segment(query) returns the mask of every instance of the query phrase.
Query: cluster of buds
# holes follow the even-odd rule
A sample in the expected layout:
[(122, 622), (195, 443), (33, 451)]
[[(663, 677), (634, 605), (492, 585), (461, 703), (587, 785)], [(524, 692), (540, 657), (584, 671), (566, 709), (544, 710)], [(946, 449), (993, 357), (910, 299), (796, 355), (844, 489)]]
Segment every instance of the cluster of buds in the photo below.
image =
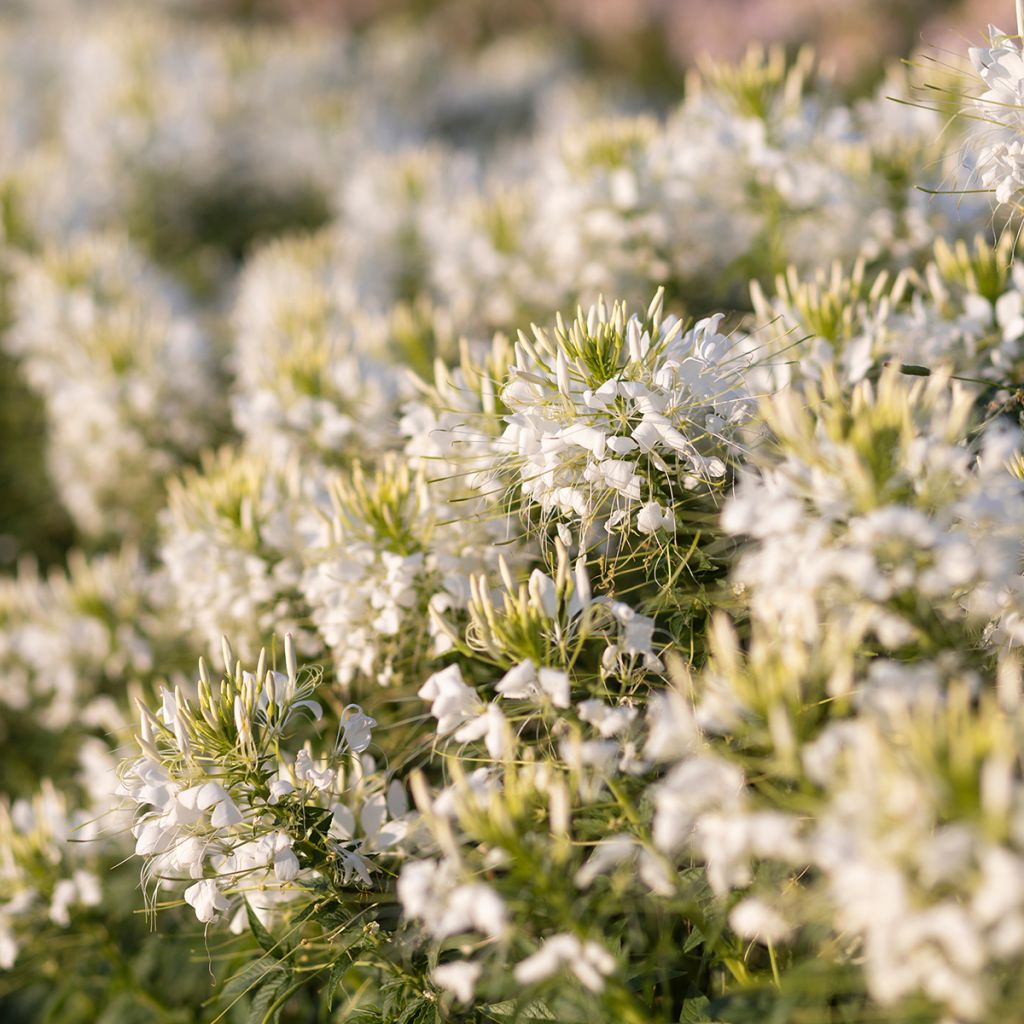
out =
[[(494, 594), (485, 576), (471, 577), (467, 624), (463, 635), (438, 613), (434, 614), (436, 630), (445, 632), (454, 651), (466, 657), (485, 661), (509, 672), (509, 678), (536, 681), (536, 669), (547, 666), (564, 676), (581, 664), (588, 666), (598, 660), (600, 677), (615, 676), (624, 679), (635, 671), (660, 671), (663, 666), (656, 650), (654, 620), (621, 601), (593, 592), (586, 553), (572, 561), (567, 547), (557, 537), (554, 542), (551, 575), (535, 568), (526, 582), (518, 585), (508, 564), (499, 556), (498, 565), (502, 588)], [(509, 681), (507, 696), (527, 696), (519, 684)]]

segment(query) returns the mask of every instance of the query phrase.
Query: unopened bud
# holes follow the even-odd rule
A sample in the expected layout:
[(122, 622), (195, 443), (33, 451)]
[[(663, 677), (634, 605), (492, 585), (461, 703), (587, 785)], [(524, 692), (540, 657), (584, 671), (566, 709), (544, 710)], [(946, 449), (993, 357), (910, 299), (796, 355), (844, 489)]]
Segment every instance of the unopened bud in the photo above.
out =
[(285, 637), (285, 657), (288, 679), (293, 686), (297, 680), (297, 664), (293, 638), (289, 632)]
[(569, 793), (563, 779), (556, 779), (551, 781), (548, 787), (549, 817), (551, 830), (554, 835), (568, 835), (570, 826)]
[(234, 662), (234, 656), (229, 642), (226, 636), (222, 635), (221, 642), (221, 650), (223, 661), (225, 675), (230, 676), (232, 673)]
[(587, 567), (586, 556), (581, 554), (576, 562), (574, 571), (576, 595), (583, 608), (589, 606), (592, 600), (592, 594)]
[(570, 380), (568, 367), (563, 350), (559, 347), (556, 357), (556, 377), (558, 389), (561, 394), (567, 398), (571, 396)]

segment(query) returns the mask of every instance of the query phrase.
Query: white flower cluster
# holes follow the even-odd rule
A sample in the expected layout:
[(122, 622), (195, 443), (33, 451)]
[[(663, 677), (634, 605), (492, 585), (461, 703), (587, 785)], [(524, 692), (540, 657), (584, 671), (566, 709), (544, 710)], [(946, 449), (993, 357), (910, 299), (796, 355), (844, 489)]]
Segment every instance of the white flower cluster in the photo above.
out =
[(17, 261), (12, 297), (13, 321), (4, 338), (7, 349), (21, 358), (28, 383), (44, 398), (50, 427), (50, 469), (62, 499), (80, 529), (87, 534), (141, 536), (152, 529), (154, 516), (162, 503), (164, 479), (208, 442), (216, 419), (216, 365), (210, 344), (170, 283), (126, 240), (102, 235)]
[(1016, 628), (1022, 597), (1020, 516), (1024, 513), (1024, 489), (1007, 464), (1020, 443), (1017, 433), (991, 428), (978, 455), (962, 445), (970, 415), (972, 396), (938, 377), (911, 383), (890, 369), (875, 386), (862, 382), (847, 399), (833, 383), (803, 396), (793, 391), (775, 397), (766, 414), (785, 455), (777, 463), (744, 479), (721, 517), (724, 529), (752, 537), (756, 541), (740, 559), (733, 579), (747, 591), (753, 616), (783, 634), (811, 643), (825, 631), (833, 643), (843, 635), (851, 651), (867, 641), (893, 653), (920, 642), (947, 649), (950, 628), (981, 630), (1001, 619), (998, 639), (1022, 642)]
[(437, 624), (440, 614), (463, 612), (471, 596), (469, 578), (495, 562), (493, 524), (471, 517), (458, 521), (443, 489), (432, 487), (423, 470), (413, 470), (401, 456), (385, 460), (369, 480), (360, 465), (333, 485), (334, 512), (311, 545), (310, 566), (302, 578), (302, 593), (324, 644), (333, 653), (338, 681), (346, 686), (359, 674), (385, 686), (399, 684), (427, 653), (442, 653), (449, 645), (446, 632)]
[(974, 171), (981, 187), (993, 191), (998, 203), (1018, 205), (1024, 185), (1024, 141), (1021, 137), (1024, 126), (1024, 62), (1020, 41), (990, 26), (988, 46), (970, 48), (969, 57), (975, 73), (980, 80), (978, 93), (970, 96), (968, 116), (973, 120), (971, 135), (967, 144), (975, 165)]
[[(521, 914), (513, 921), (513, 908), (527, 896), (518, 880), (551, 870), (530, 859), (553, 857), (561, 866), (564, 850), (550, 851), (542, 839), (535, 851), (525, 849), (509, 816), (535, 821), (538, 814), (546, 818), (553, 836), (567, 837), (576, 798), (586, 806), (607, 799), (621, 780), (642, 776), (651, 766), (640, 753), (638, 697), (607, 698), (613, 687), (640, 692), (647, 671), (662, 669), (653, 643), (654, 621), (617, 602), (593, 596), (584, 557), (570, 572), (567, 551), (556, 542), (557, 564), (553, 577), (535, 569), (527, 583), (495, 599), (486, 590), (484, 577), (474, 582), (475, 595), (463, 638), (453, 633), (454, 652), (476, 651), (478, 659), (505, 670), (496, 681), (493, 669), (483, 685), (474, 682), (458, 661), (432, 674), (418, 691), (436, 723), (435, 736), (453, 765), (453, 781), (438, 792), (417, 791), (417, 801), (435, 845), (434, 857), (416, 857), (403, 868), (397, 890), (404, 912), (440, 944), (468, 932), (490, 937), (477, 958), (450, 959), (432, 971), (433, 981), (463, 1003), (472, 1001), (477, 988), (511, 965), (518, 985), (541, 987), (570, 973), (586, 992), (602, 994), (618, 963), (603, 943), (577, 926), (572, 931), (540, 930), (536, 951), (524, 957), (511, 947), (518, 930), (534, 930), (538, 923)], [(610, 865), (632, 855), (632, 840), (624, 836), (611, 859), (597, 852), (574, 876), (582, 892)], [(553, 750), (533, 763), (543, 746), (526, 738), (538, 732), (553, 740)], [(641, 869), (648, 879), (659, 871), (652, 858), (646, 858)], [(486, 835), (485, 851), (475, 846)]]
[[(695, 855), (705, 863), (709, 885), (720, 895), (743, 892), (728, 919), (737, 934), (768, 946), (798, 948), (808, 930), (823, 928), (845, 944), (838, 959), (862, 962), (867, 990), (881, 1007), (894, 1008), (921, 997), (958, 1020), (994, 1019), (1012, 994), (1002, 973), (1024, 944), (1024, 918), (1020, 906), (1019, 787), (1012, 766), (1020, 756), (1019, 602), (1022, 576), (1021, 483), (1016, 471), (1017, 431), (994, 423), (971, 444), (972, 395), (941, 377), (915, 381), (890, 368), (878, 381), (843, 390), (832, 377), (774, 396), (764, 409), (776, 451), (761, 453), (723, 512), (722, 525), (749, 538), (732, 576), (750, 622), (748, 643), (720, 622), (711, 635), (711, 662), (687, 682), (688, 692), (651, 711), (649, 755), (675, 764), (654, 789), (653, 841), (671, 859)], [(792, 800), (779, 800), (772, 786), (795, 786)]]
[[(800, 682), (801, 666), (791, 659), (782, 667), (759, 655), (739, 670), (736, 651), (721, 651), (735, 671), (725, 672), (739, 711), (751, 723), (762, 713), (748, 698), (774, 700), (769, 757), (786, 758), (805, 781), (806, 795), (789, 808), (772, 807), (756, 781), (724, 757), (674, 750), (682, 759), (655, 790), (654, 841), (666, 854), (694, 853), (705, 862), (710, 884), (721, 895), (743, 891), (728, 920), (739, 935), (760, 943), (783, 945), (799, 943), (800, 929), (825, 927), (844, 939), (848, 955), (862, 962), (868, 989), (882, 1007), (892, 1008), (921, 995), (958, 1020), (988, 1019), (999, 999), (1003, 965), (1015, 962), (1024, 944), (1023, 862), (1019, 822), (1022, 795), (1011, 766), (1020, 751), (1019, 709), (998, 706), (987, 694), (976, 709), (963, 677), (946, 677), (949, 700), (928, 689), (880, 716), (869, 709), (850, 719), (835, 719), (802, 736), (782, 725), (788, 688)], [(700, 706), (678, 713), (694, 737), (702, 711)], [(1004, 669), (1004, 700), (1019, 683), (1019, 670)]]
[(302, 483), (297, 463), (273, 466), (258, 455), (226, 449), (204, 460), (203, 472), (188, 470), (180, 480), (172, 481), (163, 518), (163, 537), (160, 553), (179, 613), (189, 628), (198, 631), (204, 650), (215, 650), (221, 636), (231, 633), (246, 660), (254, 657), (265, 637), (283, 623), (293, 631), (300, 650), (307, 651), (313, 643), (308, 629), (302, 629), (305, 616), (300, 593), (302, 544), (316, 530), (315, 504), (302, 500)]
[(567, 327), (560, 319), (553, 333), (535, 327), (531, 339), (521, 333), (502, 399), (512, 412), (499, 445), (519, 479), (523, 500), (537, 504), (543, 516), (558, 514), (585, 534), (599, 518), (608, 532), (624, 520), (643, 535), (676, 530), (676, 509), (684, 509), (690, 492), (703, 496), (721, 488), (741, 448), (740, 433), (754, 406), (743, 379), (744, 360), (737, 341), (720, 332), (721, 315), (701, 321), (688, 331), (677, 317), (662, 315), (663, 294), (659, 291), (644, 319), (617, 303), (610, 310), (602, 301)]
[[(991, 729), (981, 750), (973, 739), (958, 699), (947, 708), (924, 706), (896, 726), (907, 730), (910, 742), (867, 720), (834, 726), (804, 753), (808, 772), (828, 788), (829, 797), (813, 836), (813, 859), (823, 873), (835, 911), (836, 926), (860, 937), (868, 983), (881, 1003), (890, 1005), (917, 991), (965, 1020), (982, 1018), (993, 991), (988, 975), (1016, 959), (1024, 948), (1024, 853), (1021, 846), (1021, 788), (1010, 766), (1019, 753), (1018, 742), (996, 716), (981, 716)], [(957, 807), (937, 790), (929, 760), (951, 743), (965, 760), (964, 795), (970, 806)]]
[(65, 796), (47, 779), (32, 798), (0, 802), (0, 969), (7, 970), (14, 966), (19, 952), (22, 930), (30, 935), (42, 918), (65, 930), (72, 924), (72, 913), (101, 905), (103, 896), (100, 878), (95, 874), (96, 848), (87, 841), (96, 838), (96, 830), (86, 809), (70, 810)]
[[(362, 753), (370, 743), (374, 722), (353, 705), (344, 710), (338, 743), (315, 760), (307, 744), (288, 756), (280, 747), (296, 730), (303, 715), (318, 721), (323, 711), (313, 697), (318, 678), (299, 672), (290, 635), (285, 640), (286, 673), (266, 669), (262, 651), (255, 674), (244, 671), (236, 661), (233, 673), (215, 686), (201, 661), (197, 698), (191, 702), (180, 689), (163, 691), (161, 707), (155, 714), (140, 702), (140, 758), (122, 769), (123, 793), (140, 808), (134, 830), (136, 855), (147, 858), (146, 874), (157, 888), (167, 880), (192, 880), (183, 895), (201, 922), (208, 923), (232, 909), (231, 930), (244, 930), (248, 924), (247, 907), (267, 926), (278, 904), (290, 902), (327, 872), (335, 872), (329, 882), (345, 885), (354, 877), (369, 885), (369, 866), (352, 837), (353, 813), (346, 803), (345, 760)], [(231, 652), (225, 641), (225, 662), (231, 664)]]
[(394, 437), (402, 378), (386, 350), (387, 322), (360, 314), (338, 238), (329, 233), (277, 242), (258, 252), (245, 268), (234, 313), (235, 394), (232, 401), (235, 424), (253, 449), (282, 464), (297, 455), (305, 460), (338, 461), (346, 451), (364, 452), (382, 448)]
[[(164, 585), (159, 574), (148, 570), (138, 551), (129, 546), (117, 553), (87, 560), (81, 552), (71, 552), (67, 573), (53, 571), (45, 578), (27, 565), (16, 579), (4, 580), (0, 595), (0, 646), (3, 668), (0, 672), (0, 706), (8, 713), (31, 713), (33, 724), (58, 734), (74, 723), (117, 731), (124, 720), (118, 699), (127, 683), (149, 677), (166, 654), (172, 634), (165, 607), (159, 598)], [(164, 660), (161, 671), (169, 670)]]
[[(860, 261), (847, 276), (838, 265), (803, 280), (793, 269), (777, 279), (774, 294), (767, 294), (757, 281), (752, 284), (753, 313), (750, 346), (759, 355), (754, 373), (765, 389), (773, 389), (807, 377), (819, 379), (826, 367), (852, 385), (877, 373), (887, 363), (895, 361), (919, 373), (946, 371), (972, 380), (997, 384), (1018, 370), (1024, 350), (1024, 297), (1021, 270), (1012, 260), (1013, 237), (1005, 233), (995, 246), (978, 237), (970, 247), (962, 240), (952, 246), (940, 238), (934, 245), (934, 258), (919, 271), (904, 271), (893, 278), (885, 271), (871, 278)], [(800, 352), (800, 370), (794, 374), (793, 351)]]
[[(693, 78), (687, 100), (662, 123), (652, 117), (609, 117), (542, 136), (524, 160), (529, 173), (511, 178), (486, 177), (480, 194), (431, 219), (443, 229), (439, 238), (423, 235), (434, 258), (430, 275), (440, 302), (455, 311), (458, 321), (503, 328), (515, 320), (606, 293), (641, 301), (654, 283), (720, 300), (734, 298), (744, 283), (729, 279), (738, 266), (765, 275), (794, 264), (807, 271), (835, 259), (905, 255), (925, 247), (957, 214), (940, 206), (923, 207), (910, 179), (895, 189), (895, 201), (878, 203), (880, 176), (895, 177), (892, 168), (912, 164), (915, 173), (927, 164), (942, 122), (934, 111), (918, 110), (900, 121), (885, 96), (852, 109), (826, 103), (811, 88), (814, 79), (808, 60), (788, 68), (780, 52), (753, 53), (737, 68), (710, 67)], [(893, 71), (885, 95), (906, 96), (912, 91), (905, 75)]]
[[(948, 174), (939, 114), (883, 97), (913, 98), (908, 78), (894, 71), (873, 97), (847, 105), (807, 57), (755, 50), (735, 66), (703, 64), (673, 111), (623, 113), (544, 45), (508, 38), (451, 61), (436, 29), (368, 25), (351, 34), (190, 23), (182, 12), (112, 17), (90, 5), (76, 32), (64, 27), (44, 62), (27, 69), (17, 50), (36, 18), (0, 29), (0, 221), (9, 310), (3, 345), (46, 407), (51, 473), (89, 554), (0, 581), (0, 966), (0, 1018), (22, 1019), (18, 984), (43, 989), (33, 955), (53, 929), (100, 925), (112, 944), (133, 942), (111, 866), (141, 858), (144, 898), (194, 935), (196, 923), (237, 933), (238, 974), (218, 981), (224, 1014), (331, 1016), (351, 983), (349, 1012), (410, 1021), (460, 1016), (665, 1024), (706, 1018), (998, 1022), (1020, 1015), (1024, 925), (1021, 663), (1024, 659), (1024, 281), (1013, 236), (967, 244), (990, 212), (912, 195)], [(961, 108), (1005, 107), (982, 141), (976, 175), (1010, 205), (1024, 193), (1015, 176), (1017, 43), (1000, 38), (974, 57), (989, 91)], [(123, 1007), (100, 981), (83, 989), (83, 1019)], [(111, 804), (110, 761), (124, 752), (135, 704), (139, 729)], [(148, 975), (123, 948), (115, 974), (129, 990)], [(3, 520), (0, 557), (21, 547)], [(205, 667), (226, 634), (222, 648), (223, 678)]]

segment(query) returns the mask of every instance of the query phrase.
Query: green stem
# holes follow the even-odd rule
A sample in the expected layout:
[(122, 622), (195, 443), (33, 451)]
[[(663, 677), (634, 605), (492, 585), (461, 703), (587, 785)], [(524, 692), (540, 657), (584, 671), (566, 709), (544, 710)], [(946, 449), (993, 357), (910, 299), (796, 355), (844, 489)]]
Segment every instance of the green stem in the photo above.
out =
[(774, 984), (777, 989), (781, 989), (781, 980), (778, 966), (777, 957), (773, 942), (769, 938), (767, 945)]
[(609, 788), (623, 812), (631, 824), (638, 830), (643, 832), (643, 826), (639, 816), (635, 808), (632, 803), (622, 790), (617, 780), (608, 777), (607, 781)]

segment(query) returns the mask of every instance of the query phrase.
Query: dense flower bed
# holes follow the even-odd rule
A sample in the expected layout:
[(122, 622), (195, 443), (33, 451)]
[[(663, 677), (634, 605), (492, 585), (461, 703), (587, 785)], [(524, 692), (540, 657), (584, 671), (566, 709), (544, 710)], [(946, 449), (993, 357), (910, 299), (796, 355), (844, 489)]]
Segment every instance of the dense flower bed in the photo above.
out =
[(14, 1021), (698, 1022), (1013, 1021), (1024, 996), (1024, 437), (1024, 276), (1015, 260), (1024, 183), (1024, 62), (1019, 38), (994, 30), (955, 67), (929, 58), (892, 70), (871, 97), (849, 101), (811, 54), (755, 49), (735, 65), (705, 62), (671, 110), (641, 113), (532, 34), (453, 56), (440, 37), (384, 21), (356, 34), (230, 26), (98, 6), (72, 20), (12, 19), (0, 34), (3, 349), (8, 374), (46, 426), (46, 466), (25, 458), (25, 477), (48, 477), (77, 544), (64, 563), (41, 569), (15, 533), (0, 539), (19, 561), (0, 583), (0, 1017)]

